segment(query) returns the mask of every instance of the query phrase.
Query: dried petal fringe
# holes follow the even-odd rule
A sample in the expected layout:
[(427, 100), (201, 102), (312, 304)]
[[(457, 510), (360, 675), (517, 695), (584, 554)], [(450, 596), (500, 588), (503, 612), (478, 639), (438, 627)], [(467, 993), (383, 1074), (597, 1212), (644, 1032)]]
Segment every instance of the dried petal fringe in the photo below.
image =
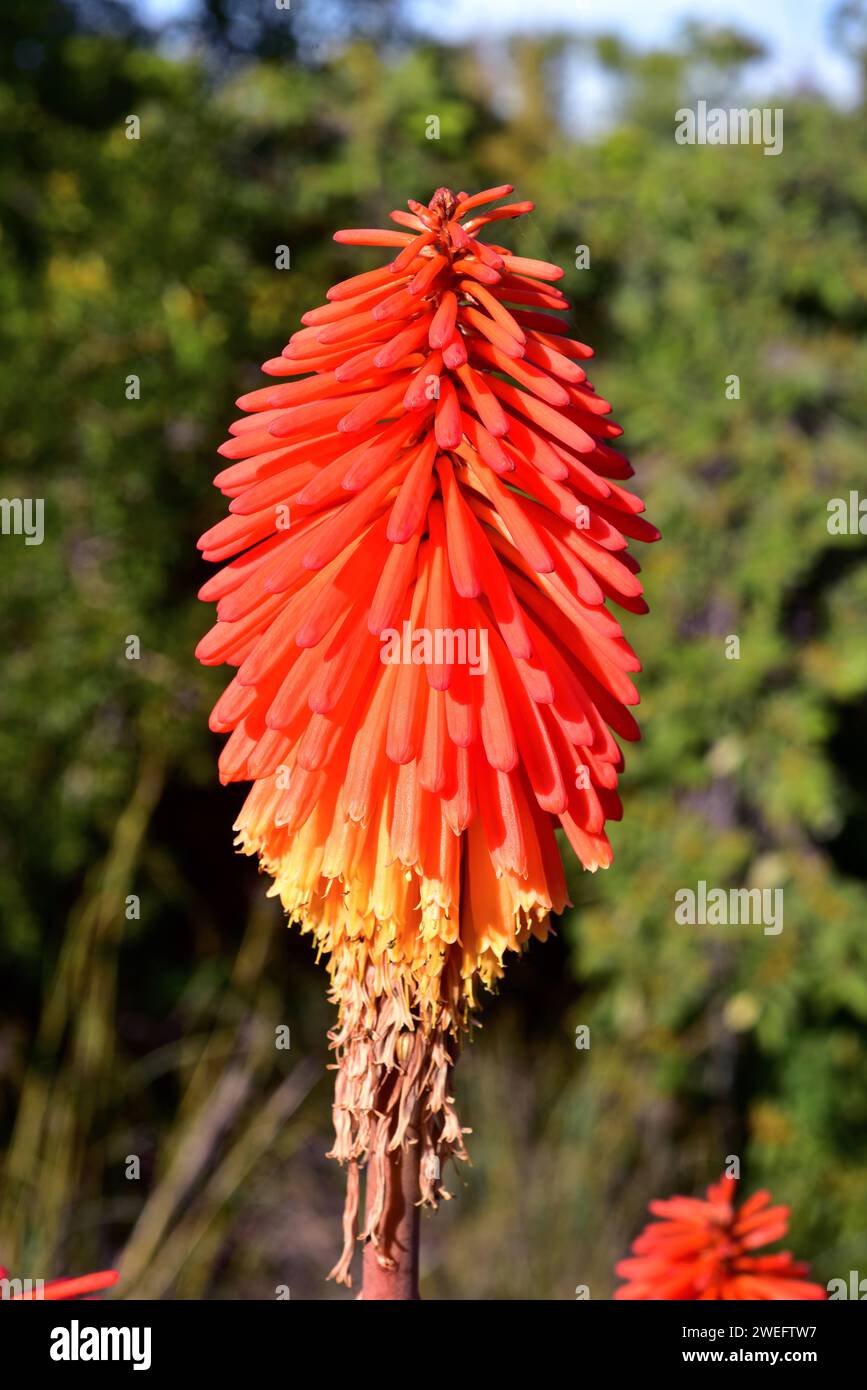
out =
[[(467, 1160), (463, 1134), (449, 1089), (459, 1046), (447, 1008), (432, 1018), (427, 1004), (424, 1014), (410, 1006), (396, 980), (385, 994), (373, 994), (371, 970), (363, 988), (352, 975), (342, 982), (340, 1022), (328, 1037), (338, 1060), (333, 1068), (337, 1071), (333, 1112), (336, 1140), (330, 1156), (348, 1165), (342, 1254), (328, 1277), (351, 1288), (350, 1268), (357, 1240), (372, 1242), (382, 1268), (395, 1267), (387, 1246), (385, 1211), (388, 1156), (401, 1147), (420, 1143), (418, 1204), (436, 1208), (438, 1201), (451, 1198), (440, 1180), (447, 1159)], [(360, 1167), (366, 1167), (377, 1197), (359, 1234), (358, 1227)]]

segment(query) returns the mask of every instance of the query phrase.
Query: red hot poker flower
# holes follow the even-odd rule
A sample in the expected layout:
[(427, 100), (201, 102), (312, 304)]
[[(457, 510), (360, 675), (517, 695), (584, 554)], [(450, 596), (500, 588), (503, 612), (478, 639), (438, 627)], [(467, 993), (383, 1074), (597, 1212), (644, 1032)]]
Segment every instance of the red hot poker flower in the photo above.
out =
[[(632, 679), (640, 665), (608, 603), (637, 614), (646, 610), (629, 539), (655, 540), (639, 499), (621, 485), (633, 469), (611, 444), (622, 432), (583, 370), (592, 349), (569, 335), (558, 267), (480, 240), (481, 230), (532, 210), (527, 201), (489, 208), (512, 189), (506, 185), (471, 196), (440, 188), (429, 204), (391, 213), (399, 230), (359, 229), (335, 233), (342, 244), (389, 248), (391, 262), (336, 284), (264, 373), (291, 380), (249, 392), (220, 452), (229, 463), (216, 479), (231, 512), (199, 541), (206, 559), (228, 563), (200, 592), (217, 603), (218, 622), (196, 649), (202, 662), (237, 668), (211, 716), (211, 729), (230, 734), (220, 760), (221, 780), (254, 783), (236, 826), (242, 851), (257, 855), (287, 910), (326, 955), (340, 1021), (331, 1041), (338, 1057), (335, 1157), (350, 1164), (344, 1254), (334, 1273), (348, 1283), (361, 1164), (383, 1175), (387, 1155), (416, 1142), (421, 1146), (419, 1201), (436, 1204), (444, 1159), (463, 1155), (462, 1133), (449, 1093), (458, 1035), (484, 987), (501, 976), (506, 952), (522, 950), (568, 902), (555, 829), (561, 827), (586, 869), (611, 863), (605, 822), (622, 814), (616, 787), (624, 759), (614, 736), (637, 739)], [(375, 1203), (364, 1231), (388, 1263), (384, 1211)]]
[(649, 1210), (663, 1220), (648, 1225), (631, 1246), (635, 1257), (620, 1261), (616, 1273), (628, 1281), (615, 1292), (615, 1300), (821, 1300), (827, 1297), (825, 1288), (806, 1279), (810, 1266), (794, 1261), (789, 1252), (755, 1255), (754, 1251), (783, 1237), (788, 1229), (789, 1207), (772, 1205), (768, 1191), (758, 1191), (736, 1209), (737, 1180), (726, 1176), (707, 1189), (707, 1201), (679, 1196), (649, 1203)]

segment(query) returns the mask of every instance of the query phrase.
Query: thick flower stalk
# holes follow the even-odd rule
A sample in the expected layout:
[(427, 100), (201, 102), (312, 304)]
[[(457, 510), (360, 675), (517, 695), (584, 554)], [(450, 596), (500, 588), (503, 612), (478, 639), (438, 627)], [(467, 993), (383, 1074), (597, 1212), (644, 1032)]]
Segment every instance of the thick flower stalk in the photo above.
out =
[(230, 563), (204, 585), (200, 597), (217, 602), (218, 621), (197, 649), (203, 663), (233, 665), (237, 672), (212, 713), (211, 729), (230, 734), (220, 760), (221, 779), (254, 782), (236, 826), (241, 850), (257, 856), (287, 911), (326, 958), (340, 1018), (331, 1040), (337, 1059), (334, 1156), (349, 1165), (344, 1251), (334, 1275), (347, 1283), (355, 1240), (359, 1166), (372, 1169), (364, 1235), (390, 1263), (384, 1177), (389, 1154), (418, 1143), (418, 1202), (436, 1205), (445, 1159), (465, 1153), (450, 1091), (458, 1039), (480, 995), (502, 975), (505, 955), (547, 935), (549, 918), (568, 903), (556, 832), (561, 827), (582, 864), (592, 872), (612, 861), (604, 824), (622, 813), (616, 785), (624, 760), (614, 734), (634, 740), (637, 660), (608, 604), (646, 612), (629, 538), (656, 539), (639, 499), (621, 485), (633, 469), (610, 444), (621, 432), (582, 367), (592, 350), (569, 335), (558, 268), (480, 239), (482, 229), (531, 211), (528, 201), (489, 208), (512, 188), (505, 186), (471, 196), (440, 188), (429, 203), (390, 214), (398, 229), (338, 231), (342, 244), (389, 248), (390, 262), (337, 283), (264, 373), (289, 380), (242, 395), (216, 484), (230, 500), (229, 514), (199, 541), (206, 560)]
[(768, 1191), (759, 1191), (736, 1207), (737, 1180), (726, 1176), (708, 1188), (706, 1201), (679, 1196), (649, 1203), (650, 1212), (663, 1219), (648, 1225), (632, 1245), (633, 1256), (618, 1263), (616, 1273), (628, 1281), (615, 1292), (615, 1300), (821, 1300), (827, 1297), (824, 1287), (808, 1281), (809, 1266), (795, 1261), (788, 1252), (758, 1255), (753, 1252), (784, 1237), (788, 1229), (789, 1207), (772, 1205)]

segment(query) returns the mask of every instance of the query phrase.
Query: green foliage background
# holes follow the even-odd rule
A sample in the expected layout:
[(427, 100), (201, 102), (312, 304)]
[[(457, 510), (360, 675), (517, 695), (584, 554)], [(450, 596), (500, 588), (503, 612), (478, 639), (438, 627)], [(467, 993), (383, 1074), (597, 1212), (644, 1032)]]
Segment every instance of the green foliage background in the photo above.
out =
[[(698, 95), (730, 103), (753, 50), (735, 35), (686, 30), (677, 51), (636, 56), (614, 41), (602, 45), (616, 118), (603, 136), (581, 141), (563, 128), (558, 98), (573, 40), (513, 40), (506, 51), (441, 49), (404, 31), (398, 6), (317, 7), (319, 32), (281, 13), (251, 27), (239, 5), (205, 4), (186, 18), (186, 42), (160, 46), (124, 6), (14, 1), (4, 7), (0, 102), (3, 495), (45, 498), (46, 543), (1, 537), (3, 676), (0, 686), (0, 1261), (22, 1276), (49, 1277), (120, 1260), (126, 1293), (192, 1298), (346, 1297), (321, 1281), (337, 1250), (342, 1182), (330, 1163), (325, 978), (296, 932), (286, 930), (251, 863), (233, 857), (231, 825), (243, 793), (218, 787), (207, 716), (224, 676), (198, 667), (191, 653), (210, 616), (194, 597), (206, 575), (194, 542), (223, 512), (210, 480), (233, 401), (332, 282), (378, 259), (330, 241), (335, 227), (381, 223), (388, 211), (443, 184), (472, 189), (508, 181), (539, 206), (526, 227), (509, 227), (515, 249), (565, 264), (579, 334), (597, 347), (596, 386), (612, 401), (662, 543), (642, 555), (652, 615), (626, 623), (643, 659), (642, 744), (628, 751), (624, 823), (613, 828), (615, 867), (592, 878), (570, 870), (575, 909), (510, 974), (461, 1063), (458, 1093), (474, 1166), (451, 1177), (459, 1199), (424, 1224), (425, 1297), (570, 1299), (579, 1283), (605, 1299), (649, 1197), (701, 1190), (736, 1153), (748, 1188), (766, 1184), (794, 1209), (791, 1245), (822, 1281), (867, 1268), (867, 867), (864, 850), (867, 791), (867, 547), (862, 536), (829, 536), (827, 502), (863, 485), (867, 196), (863, 109), (842, 113), (811, 94), (785, 99), (785, 152), (675, 145), (672, 112)], [(676, 926), (673, 893), (698, 882), (785, 888), (785, 930)], [(292, 1050), (274, 1053), (276, 1025), (291, 1027)], [(591, 247), (591, 269), (572, 270), (578, 243)], [(291, 272), (273, 268), (277, 245), (291, 247)], [(428, 114), (440, 115), (441, 140), (424, 138)], [(590, 1051), (575, 1049), (577, 1025), (590, 1025)], [(125, 659), (127, 635), (141, 638), (141, 660)], [(125, 399), (128, 375), (141, 377), (141, 400)], [(740, 636), (740, 660), (725, 659), (727, 635)], [(140, 920), (125, 920), (127, 895), (140, 897)], [(128, 114), (140, 116), (141, 139), (125, 138)], [(740, 376), (740, 400), (724, 396), (729, 374)]]

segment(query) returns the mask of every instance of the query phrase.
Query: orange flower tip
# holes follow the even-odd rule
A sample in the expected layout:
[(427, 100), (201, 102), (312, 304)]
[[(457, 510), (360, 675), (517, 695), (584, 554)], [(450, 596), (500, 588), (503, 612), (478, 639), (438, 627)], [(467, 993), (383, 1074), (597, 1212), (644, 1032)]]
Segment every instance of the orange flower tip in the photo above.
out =
[(403, 247), (414, 238), (410, 233), (397, 232), (389, 229), (362, 228), (340, 230), (335, 233), (333, 239), (337, 242), (344, 244), (366, 246), (391, 247)]
[[(390, 518), (387, 526), (386, 535), (387, 540), (393, 544), (402, 545), (406, 543), (413, 535), (415, 530), (413, 522), (408, 521), (401, 524), (396, 523)], [(382, 626), (391, 626), (387, 623)]]
[(506, 252), (504, 258), (507, 269), (513, 272), (540, 279), (556, 281), (563, 278), (565, 273), (563, 269), (555, 264), (534, 259), (516, 256)]
[(469, 197), (465, 197), (458, 201), (454, 213), (455, 217), (461, 217), (464, 213), (472, 208), (484, 205), (497, 200), (512, 193), (514, 189), (512, 185), (505, 184), (500, 186), (488, 189)]
[(451, 671), (447, 668), (438, 669), (432, 667), (428, 675), (428, 683), (431, 689), (437, 690), (443, 692), (447, 691), (451, 685)]
[(436, 440), (439, 446), (446, 450), (455, 449), (461, 441), (462, 435), (460, 424), (451, 425), (447, 423), (442, 426), (438, 420), (435, 429)]
[[(119, 1279), (119, 1271), (107, 1270), (83, 1276), (50, 1281), (44, 1285), (41, 1296), (46, 1301), (69, 1300), (99, 1292), (113, 1286)], [(23, 1297), (28, 1298), (35, 1296), (30, 1294)]]
[(450, 342), (443, 352), (443, 361), (445, 366), (451, 370), (455, 370), (466, 363), (468, 359), (468, 354), (462, 338)]

